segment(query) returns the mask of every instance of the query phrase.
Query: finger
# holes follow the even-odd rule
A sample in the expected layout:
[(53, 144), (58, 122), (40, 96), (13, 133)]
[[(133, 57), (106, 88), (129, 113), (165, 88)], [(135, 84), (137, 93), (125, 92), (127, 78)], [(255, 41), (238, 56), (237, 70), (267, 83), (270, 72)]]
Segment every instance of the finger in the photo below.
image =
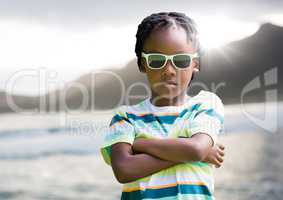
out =
[(224, 145), (220, 144), (218, 144), (218, 147), (223, 150), (225, 149)]
[(221, 164), (217, 159), (214, 159), (214, 163), (217, 169), (218, 168), (222, 165)]
[(218, 156), (217, 159), (221, 164), (224, 160), (221, 156)]
[(224, 151), (218, 151), (219, 155), (223, 157), (225, 155)]
[(221, 166), (221, 164), (217, 159), (215, 156), (211, 161), (212, 164), (216, 166), (214, 167), (218, 167), (217, 168)]

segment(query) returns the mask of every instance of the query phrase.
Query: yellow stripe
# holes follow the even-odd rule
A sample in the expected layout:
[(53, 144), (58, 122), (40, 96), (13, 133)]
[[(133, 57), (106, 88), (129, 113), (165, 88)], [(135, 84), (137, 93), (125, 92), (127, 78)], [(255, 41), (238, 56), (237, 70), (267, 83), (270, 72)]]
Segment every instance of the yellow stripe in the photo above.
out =
[(121, 121), (118, 121), (111, 125), (110, 128), (114, 126), (115, 125), (119, 124), (120, 125), (126, 122), (123, 120), (119, 120)]
[(160, 189), (164, 188), (173, 187), (179, 185), (197, 185), (201, 186), (202, 185), (206, 185), (205, 183), (201, 182), (177, 182), (175, 183), (162, 185), (156, 186), (139, 187), (127, 188), (123, 188), (123, 192), (131, 192), (139, 190), (152, 189)]

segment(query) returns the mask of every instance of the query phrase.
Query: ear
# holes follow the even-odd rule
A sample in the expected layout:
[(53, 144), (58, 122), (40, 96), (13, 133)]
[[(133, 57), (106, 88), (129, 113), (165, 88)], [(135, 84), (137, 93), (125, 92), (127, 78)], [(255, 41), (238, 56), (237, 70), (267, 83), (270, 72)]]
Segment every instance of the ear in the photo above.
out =
[(139, 69), (141, 73), (146, 73), (145, 66), (146, 68), (146, 62), (144, 58), (141, 58), (141, 66), (139, 66)]
[(199, 59), (193, 59), (193, 63), (192, 64), (193, 70), (194, 72), (198, 72), (200, 69), (200, 64)]

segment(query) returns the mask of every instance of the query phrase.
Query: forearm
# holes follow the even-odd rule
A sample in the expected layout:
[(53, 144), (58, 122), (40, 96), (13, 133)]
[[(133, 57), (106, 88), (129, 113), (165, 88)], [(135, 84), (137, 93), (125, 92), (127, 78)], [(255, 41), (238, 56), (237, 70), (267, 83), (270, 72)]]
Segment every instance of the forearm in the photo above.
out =
[(170, 161), (160, 159), (151, 155), (145, 154), (146, 153), (137, 154), (133, 154), (133, 150), (129, 149), (127, 154), (122, 156), (118, 153), (117, 153), (113, 156), (112, 157), (112, 167), (115, 175), (117, 179), (120, 183), (125, 183), (134, 181), (140, 178), (143, 178), (152, 174), (173, 166), (180, 163), (176, 162)]
[(129, 158), (125, 161), (123, 166), (122, 166), (124, 173), (122, 173), (123, 175), (123, 182), (130, 182), (136, 180), (140, 178), (143, 178), (167, 168), (171, 167), (177, 164), (176, 162), (169, 161), (160, 159), (147, 154), (137, 154), (135, 155), (129, 156)]
[(202, 144), (193, 140), (192, 138), (173, 138), (171, 139), (139, 139), (133, 146), (134, 151), (145, 153), (155, 156), (161, 159), (176, 162), (180, 162), (199, 161), (203, 160), (208, 153), (207, 149), (206, 151), (204, 145), (202, 148)]

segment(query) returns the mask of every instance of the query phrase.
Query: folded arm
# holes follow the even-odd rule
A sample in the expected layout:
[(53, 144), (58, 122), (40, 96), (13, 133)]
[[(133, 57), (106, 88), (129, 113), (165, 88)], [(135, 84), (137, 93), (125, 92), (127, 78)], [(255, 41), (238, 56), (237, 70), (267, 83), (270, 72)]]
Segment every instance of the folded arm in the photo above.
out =
[(134, 154), (132, 149), (132, 145), (125, 143), (118, 143), (111, 146), (111, 163), (113, 171), (117, 180), (121, 183), (125, 183), (133, 181), (138, 179), (143, 178), (157, 172), (175, 165), (180, 163), (178, 162), (165, 160), (143, 153), (138, 154)]
[(161, 159), (176, 162), (200, 161), (205, 159), (210, 151), (213, 145), (213, 141), (211, 137), (204, 133), (198, 133), (189, 138), (176, 138), (160, 139), (136, 139), (133, 145), (133, 150), (136, 152), (145, 153), (150, 155), (155, 156)]

